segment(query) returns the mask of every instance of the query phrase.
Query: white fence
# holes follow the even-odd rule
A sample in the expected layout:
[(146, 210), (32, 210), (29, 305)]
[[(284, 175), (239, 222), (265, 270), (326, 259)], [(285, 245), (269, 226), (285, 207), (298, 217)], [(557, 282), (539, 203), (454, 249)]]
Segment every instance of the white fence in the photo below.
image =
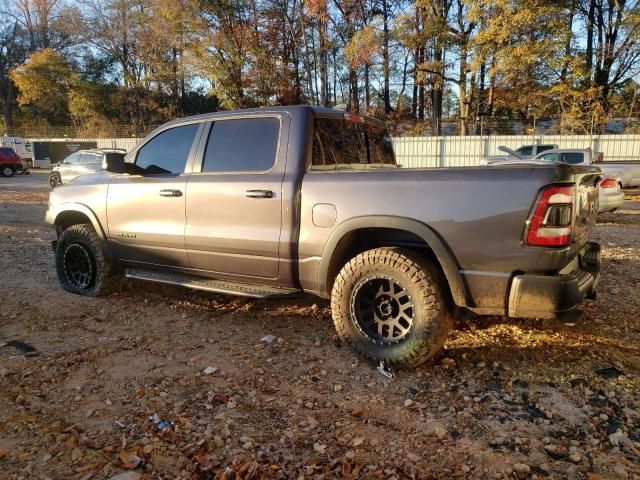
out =
[(610, 135), (592, 136), (560, 135), (530, 136), (476, 136), (412, 137), (397, 137), (393, 139), (397, 162), (407, 168), (424, 167), (438, 167), (471, 166), (479, 165), (482, 158), (493, 155), (504, 155), (498, 150), (498, 146), (505, 146), (514, 150), (523, 145), (538, 144), (556, 144), (561, 148), (590, 148), (596, 152), (604, 152), (604, 161), (613, 161), (636, 160), (640, 159), (640, 135)]
[[(522, 145), (537, 144), (556, 144), (561, 148), (590, 148), (597, 152), (603, 152), (605, 161), (640, 160), (640, 135), (604, 135), (598, 136), (552, 135), (536, 136), (524, 135), (522, 136), (476, 136), (412, 137), (395, 137), (393, 141), (398, 163), (407, 168), (424, 167), (447, 167), (479, 165), (481, 159), (487, 156), (503, 154), (498, 150), (498, 146), (505, 146), (515, 150)], [(129, 151), (139, 142), (140, 138), (114, 138), (102, 139), (80, 138), (78, 139), (30, 139), (30, 141), (65, 141), (69, 142), (96, 141), (98, 148), (120, 148)]]

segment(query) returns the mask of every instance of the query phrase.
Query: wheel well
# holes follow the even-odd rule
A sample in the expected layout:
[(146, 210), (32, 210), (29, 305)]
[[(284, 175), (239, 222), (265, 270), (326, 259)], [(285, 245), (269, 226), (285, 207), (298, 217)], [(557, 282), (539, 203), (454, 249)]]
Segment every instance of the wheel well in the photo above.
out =
[(82, 224), (86, 224), (93, 225), (89, 217), (83, 213), (75, 211), (68, 211), (60, 214), (56, 219), (55, 224), (57, 228), (59, 233), (60, 233), (69, 227), (73, 225)]
[[(431, 248), (423, 238), (411, 232), (393, 228), (364, 228), (349, 232), (339, 241), (333, 253), (327, 270), (326, 287), (327, 292), (331, 292), (335, 278), (344, 265), (351, 259), (361, 253), (375, 248), (396, 246), (416, 251), (428, 259), (442, 273), (442, 278), (446, 279), (444, 272), (439, 261)], [(448, 282), (444, 280), (442, 287), (446, 289), (447, 296), (451, 297), (451, 291)]]

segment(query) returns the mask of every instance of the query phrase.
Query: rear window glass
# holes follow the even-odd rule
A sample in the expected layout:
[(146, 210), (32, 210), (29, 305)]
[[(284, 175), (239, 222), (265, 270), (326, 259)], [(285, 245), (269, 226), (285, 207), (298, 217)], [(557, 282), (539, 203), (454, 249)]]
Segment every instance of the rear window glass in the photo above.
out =
[(312, 152), (312, 170), (332, 170), (344, 168), (358, 169), (395, 166), (395, 159), (392, 142), (385, 128), (376, 125), (353, 122), (342, 119), (324, 118), (315, 118), (314, 123), (314, 130)]
[(517, 152), (525, 156), (531, 156), (533, 151), (533, 147), (531, 146), (527, 146), (525, 147), (521, 147), (517, 149)]

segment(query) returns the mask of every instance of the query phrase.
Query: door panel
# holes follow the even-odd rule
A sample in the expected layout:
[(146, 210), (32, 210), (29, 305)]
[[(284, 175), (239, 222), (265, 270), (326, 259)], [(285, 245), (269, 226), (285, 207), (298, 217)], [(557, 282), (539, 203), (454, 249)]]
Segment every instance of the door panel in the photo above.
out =
[(196, 123), (166, 129), (149, 140), (134, 153), (136, 159), (133, 171), (140, 174), (115, 175), (110, 183), (107, 199), (108, 233), (115, 257), (127, 264), (150, 264), (186, 268), (189, 264), (184, 242), (185, 216), (185, 197), (188, 174), (198, 141), (204, 127)]
[[(252, 175), (243, 174), (233, 175), (208, 174), (193, 174), (189, 180), (187, 188), (187, 223), (185, 233), (187, 251), (192, 268), (207, 271), (275, 279), (278, 275), (278, 259), (281, 224), (281, 193), (282, 174)], [(258, 198), (248, 197), (246, 191), (259, 189), (273, 192), (272, 198)]]
[(241, 276), (275, 280), (279, 274), (280, 239), (282, 223), (282, 184), (286, 162), (286, 150), (289, 122), (285, 115), (226, 119), (217, 120), (203, 136), (207, 141), (200, 172), (191, 174), (187, 185), (185, 242), (192, 269), (230, 276)]
[(164, 190), (186, 191), (186, 174), (169, 177), (162, 175), (153, 176), (119, 175), (112, 179), (109, 188), (107, 202), (107, 209), (109, 236), (116, 259), (130, 262), (189, 267), (184, 241), (185, 209), (185, 196), (165, 196), (160, 193)]

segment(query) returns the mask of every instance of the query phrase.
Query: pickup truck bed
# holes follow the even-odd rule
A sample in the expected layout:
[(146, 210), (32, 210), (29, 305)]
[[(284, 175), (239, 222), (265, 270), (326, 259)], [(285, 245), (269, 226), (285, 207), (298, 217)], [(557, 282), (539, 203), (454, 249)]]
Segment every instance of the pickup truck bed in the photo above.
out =
[(211, 291), (266, 298), (303, 293), (329, 298), (338, 336), (367, 358), (400, 366), (413, 366), (432, 358), (442, 346), (452, 326), (452, 315), (459, 311), (520, 317), (573, 318), (583, 299), (593, 295), (600, 275), (599, 246), (586, 241), (597, 211), (597, 183), (603, 174), (595, 167), (558, 164), (496, 166), (491, 168), (398, 169), (385, 125), (378, 120), (335, 110), (306, 107), (276, 107), (205, 115), (172, 121), (152, 133), (123, 160), (107, 159), (107, 171), (79, 178), (52, 191), (46, 220), (57, 228), (58, 240), (54, 243), (58, 276), (64, 289), (82, 295), (104, 295), (118, 289), (124, 276)]
[[(315, 172), (306, 175), (302, 185), (302, 213), (299, 247), (300, 280), (303, 288), (325, 296), (330, 294), (331, 279), (335, 274), (328, 262), (337, 239), (343, 239), (348, 232), (366, 227), (358, 242), (385, 244), (385, 236), (399, 243), (420, 245), (423, 237), (431, 237), (427, 243), (433, 248), (438, 245), (437, 257), (445, 266), (450, 285), (460, 285), (454, 292), (456, 304), (466, 306), (478, 313), (508, 315), (507, 299), (514, 272), (519, 271), (537, 275), (560, 271), (566, 264), (567, 257), (575, 257), (586, 240), (586, 234), (593, 222), (593, 215), (579, 217), (576, 221), (573, 244), (562, 249), (527, 246), (522, 243), (522, 235), (532, 204), (542, 185), (580, 180), (591, 183), (595, 171), (588, 167), (560, 166), (554, 169), (543, 166), (519, 166), (493, 168), (405, 169), (359, 172), (353, 171)], [(315, 226), (312, 218), (313, 206), (322, 202), (329, 189), (337, 210), (336, 228), (330, 229)], [(519, 307), (520, 317), (547, 317), (555, 315), (554, 311), (528, 311)], [(393, 230), (416, 233), (416, 237), (397, 238)]]

